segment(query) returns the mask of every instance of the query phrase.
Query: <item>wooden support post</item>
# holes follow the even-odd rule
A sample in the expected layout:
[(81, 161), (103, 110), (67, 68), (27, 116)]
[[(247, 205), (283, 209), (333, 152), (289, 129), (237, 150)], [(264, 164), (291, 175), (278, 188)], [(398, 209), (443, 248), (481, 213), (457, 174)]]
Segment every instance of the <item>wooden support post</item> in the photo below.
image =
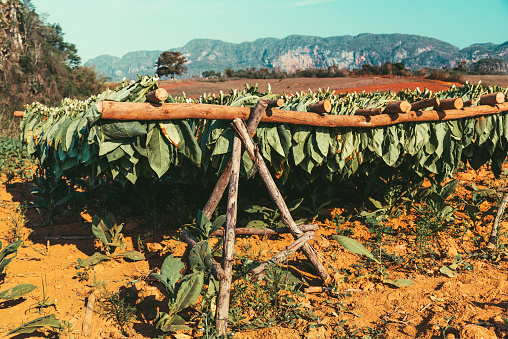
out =
[[(254, 162), (262, 179), (267, 187), (269, 193), (275, 203), (281, 214), (281, 218), (285, 225), (291, 232), (295, 238), (300, 237), (303, 233), (296, 225), (282, 196), (269, 172), (269, 171), (258, 149), (254, 144), (245, 127), (241, 119), (234, 119), (233, 124), (243, 143), (249, 155)], [(312, 262), (321, 278), (326, 282), (329, 276), (326, 270), (320, 262), (313, 248), (306, 242), (303, 246), (303, 250), (309, 260)]]
[(443, 110), (451, 110), (453, 109), (458, 110), (462, 108), (463, 108), (463, 102), (462, 98), (451, 98), (447, 99), (441, 99), (440, 102), (438, 109)]
[(432, 98), (431, 98), (411, 103), (411, 110), (416, 111), (418, 111), (429, 107), (433, 107), (437, 108), (439, 105), (440, 104), (440, 100), (436, 97)]
[(323, 100), (313, 104), (310, 104), (308, 107), (308, 111), (311, 112), (323, 114), (325, 113), (329, 113), (331, 110), (331, 104), (329, 100), (328, 99), (324, 99), (326, 100)]
[(495, 105), (500, 104), (505, 102), (505, 95), (501, 92), (497, 92), (495, 93), (488, 94), (486, 95), (482, 95), (480, 99), (480, 105)]
[(96, 297), (95, 296), (95, 292), (92, 292), (88, 298), (88, 300), (84, 317), (82, 327), (82, 335), (85, 336), (90, 336), (92, 318), (93, 314), (94, 306)]
[(231, 162), (232, 162), (230, 176), (227, 209), (225, 231), (223, 251), (223, 261), (222, 261), (225, 277), (220, 280), (219, 292), (217, 304), (216, 322), (216, 326), (219, 336), (226, 336), (227, 334), (229, 306), (230, 294), (232, 279), (232, 268), (234, 256), (235, 229), (237, 218), (238, 185), (242, 151), (242, 143), (237, 133), (235, 133)]
[(386, 107), (383, 112), (383, 113), (394, 114), (403, 113), (407, 113), (411, 111), (412, 106), (409, 102), (405, 101), (399, 101), (395, 102), (390, 102)]
[(382, 110), (382, 108), (371, 108), (369, 109), (357, 109), (354, 114), (357, 115), (370, 116), (377, 115), (381, 114)]
[[(268, 228), (235, 228), (235, 235), (258, 235), (262, 236), (267, 235), (276, 235), (288, 233), (291, 233), (288, 228), (272, 228), (274, 229)], [(319, 229), (319, 226), (316, 224), (311, 224), (307, 225), (299, 225), (298, 228), (303, 232), (315, 231)], [(219, 229), (211, 234), (211, 236), (223, 237), (224, 233), (224, 229)]]
[[(182, 256), (183, 257), (188, 257), (188, 255), (190, 251), (190, 249), (196, 245), (197, 241), (187, 230), (183, 229), (181, 231), (181, 239), (185, 241), (188, 245), (185, 252)], [(212, 273), (217, 280), (222, 280), (225, 276), (225, 275), (224, 271), (220, 265), (212, 258)]]
[[(498, 230), (501, 219), (507, 204), (508, 204), (508, 192), (504, 191), (504, 193), (503, 198), (494, 221), (493, 226), (487, 247), (487, 248), (492, 249), (496, 248), (495, 247), (495, 242), (496, 244)], [(497, 190), (500, 191), (502, 190)]]
[[(219, 178), (210, 197), (203, 210), (204, 215), (206, 215), (208, 219), (210, 219), (217, 206), (220, 201), (225, 190), (229, 182), (230, 176), (229, 174), (231, 169), (231, 158), (223, 172)], [(253, 113), (249, 117), (247, 122), (248, 126), (247, 129), (250, 136), (254, 135), (257, 127), (262, 117), (265, 112), (268, 105), (268, 101), (264, 99), (260, 99), (256, 105)]]
[(307, 232), (300, 237), (294, 242), (278, 253), (273, 257), (269, 260), (261, 264), (249, 272), (252, 274), (251, 280), (255, 281), (259, 280), (263, 275), (264, 277), (266, 267), (271, 264), (275, 265), (281, 263), (287, 259), (290, 255), (296, 251), (306, 243), (310, 240), (314, 239), (315, 235), (314, 232)]
[(146, 94), (146, 101), (154, 103), (160, 103), (164, 101), (168, 98), (168, 94), (166, 90), (163, 88), (159, 88), (157, 89), (152, 91)]

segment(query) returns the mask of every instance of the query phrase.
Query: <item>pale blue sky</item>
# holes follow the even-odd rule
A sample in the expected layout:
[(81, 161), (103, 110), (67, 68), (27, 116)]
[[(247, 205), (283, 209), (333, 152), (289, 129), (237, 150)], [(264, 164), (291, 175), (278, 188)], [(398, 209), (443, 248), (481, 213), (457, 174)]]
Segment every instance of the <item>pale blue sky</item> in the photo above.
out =
[(358, 0), (354, 1), (336, 0), (258, 0), (252, 1), (236, 0), (31, 0), (39, 13), (46, 13), (48, 23), (58, 23), (62, 26), (66, 41), (75, 43), (83, 62), (102, 54), (108, 54), (121, 57), (127, 52), (139, 50), (165, 50), (180, 47), (194, 38), (209, 38), (238, 43), (266, 37), (282, 38), (292, 34), (311, 35), (324, 37), (365, 33), (399, 33), (416, 34), (437, 38), (461, 48), (477, 43), (490, 42), (498, 44), (508, 41), (508, 0)]

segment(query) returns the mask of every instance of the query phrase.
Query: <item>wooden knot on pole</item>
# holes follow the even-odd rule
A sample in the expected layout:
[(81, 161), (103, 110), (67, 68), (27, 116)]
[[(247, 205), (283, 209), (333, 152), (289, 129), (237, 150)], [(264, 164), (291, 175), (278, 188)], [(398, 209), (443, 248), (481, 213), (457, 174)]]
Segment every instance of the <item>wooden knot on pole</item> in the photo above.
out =
[(489, 94), (485, 95), (482, 95), (480, 99), (480, 105), (496, 105), (505, 102), (505, 95), (501, 92), (498, 92)]
[(470, 107), (475, 105), (476, 101), (473, 99), (469, 99), (471, 100), (468, 100), (463, 103), (463, 107)]
[(159, 88), (157, 89), (152, 91), (146, 94), (146, 100), (153, 103), (160, 103), (164, 101), (168, 98), (168, 92), (163, 88)]
[(394, 114), (403, 113), (407, 113), (411, 111), (412, 106), (409, 102), (405, 101), (399, 101), (395, 102), (390, 102), (386, 107), (383, 112), (384, 113)]
[(455, 109), (458, 110), (463, 108), (463, 102), (462, 98), (451, 98), (447, 99), (444, 99), (440, 100), (440, 103), (438, 108), (441, 110), (451, 110)]
[(331, 104), (329, 100), (327, 99), (326, 99), (313, 104), (311, 104), (309, 105), (307, 110), (308, 112), (321, 113), (319, 114), (329, 113), (331, 110)]

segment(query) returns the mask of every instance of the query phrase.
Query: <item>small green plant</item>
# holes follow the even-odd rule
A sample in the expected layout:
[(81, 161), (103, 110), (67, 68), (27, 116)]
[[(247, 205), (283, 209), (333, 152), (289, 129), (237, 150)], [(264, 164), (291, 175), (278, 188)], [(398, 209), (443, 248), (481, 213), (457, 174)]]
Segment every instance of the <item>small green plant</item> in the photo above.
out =
[(222, 215), (216, 218), (215, 222), (211, 222), (203, 212), (199, 209), (197, 216), (196, 223), (194, 227), (190, 228), (190, 231), (195, 237), (198, 241), (208, 240), (213, 232), (221, 228), (224, 224), (226, 220), (226, 216)]
[[(22, 242), (20, 239), (16, 241), (11, 243), (2, 249), (2, 244), (0, 241), (0, 275), (2, 275), (5, 268), (17, 255), (17, 251)], [(24, 295), (29, 293), (37, 287), (29, 283), (24, 283), (0, 292), (0, 299), (8, 301), (17, 299)]]
[[(251, 215), (251, 221), (245, 226), (248, 228), (256, 228), (279, 227), (284, 227), (284, 224), (280, 218), (281, 216), (279, 209), (274, 209), (263, 206), (257, 205), (251, 205), (244, 211)], [(290, 212), (293, 211), (299, 207), (303, 201), (303, 198), (286, 203)]]
[(455, 327), (449, 323), (454, 319), (454, 315), (452, 315), (450, 316), (445, 318), (445, 324), (446, 325), (442, 326), (438, 324), (434, 324), (441, 330), (442, 337), (445, 339), (446, 339), (446, 332), (450, 329)]
[(31, 305), (26, 312), (30, 312), (33, 308), (38, 309), (39, 316), (41, 313), (42, 315), (42, 310), (45, 308), (52, 306), (56, 309), (56, 303), (53, 301), (49, 301), (49, 297), (46, 296), (47, 281), (45, 276), (45, 279), (41, 278), (42, 282), (43, 293), (43, 297), (42, 301)]
[(105, 260), (120, 258), (127, 258), (134, 261), (142, 260), (146, 259), (143, 254), (134, 250), (122, 252), (117, 252), (118, 249), (122, 250), (126, 247), (122, 232), (123, 224), (117, 225), (116, 220), (110, 212), (104, 220), (98, 216), (94, 216), (92, 220), (92, 233), (102, 242), (102, 247), (105, 253), (96, 252), (91, 256), (83, 260), (83, 259), (78, 258), (78, 264), (75, 269), (84, 268), (88, 266), (93, 266)]
[(399, 287), (412, 286), (414, 281), (407, 279), (400, 279), (394, 280), (388, 279), (388, 274), (386, 271), (386, 267), (369, 251), (361, 244), (355, 240), (347, 237), (338, 235), (334, 235), (333, 238), (342, 246), (346, 249), (352, 252), (357, 254), (362, 255), (375, 262), (377, 265), (376, 271), (360, 277), (359, 277), (354, 280), (358, 280), (366, 278), (376, 277), (382, 282), (391, 285), (395, 287)]
[(55, 315), (51, 314), (33, 320), (23, 324), (15, 329), (6, 334), (8, 335), (29, 334), (41, 329), (48, 328), (55, 332), (66, 336), (72, 339), (76, 337), (74, 335), (72, 332), (72, 326), (69, 322), (62, 320), (56, 319)]
[(130, 336), (132, 331), (130, 329), (133, 322), (136, 318), (136, 314), (137, 310), (135, 306), (130, 305), (126, 300), (127, 299), (120, 296), (120, 291), (110, 292), (105, 289), (104, 290), (99, 301), (100, 309), (100, 315), (109, 321), (113, 321), (118, 327), (123, 335)]
[[(181, 261), (170, 255), (165, 259), (161, 268), (160, 274), (152, 273), (152, 275), (162, 283), (168, 293), (169, 297), (168, 305), (169, 309), (168, 312), (160, 312), (155, 320), (157, 329), (166, 332), (181, 330), (189, 330), (190, 328), (185, 325), (185, 321), (178, 313), (195, 302), (200, 295), (204, 282), (205, 272), (197, 270), (194, 273), (184, 276), (180, 273), (186, 269)], [(211, 264), (209, 261), (207, 264)]]
[(266, 274), (261, 281), (252, 282), (247, 277), (242, 277), (235, 282), (233, 288), (229, 317), (232, 330), (243, 330), (264, 328), (281, 325), (293, 327), (298, 319), (310, 319), (314, 320), (315, 316), (309, 311), (302, 308), (300, 303), (297, 301), (297, 297), (305, 297), (302, 293), (298, 291), (297, 287), (301, 284), (300, 280), (293, 276), (290, 272), (279, 265), (270, 265), (265, 269)]

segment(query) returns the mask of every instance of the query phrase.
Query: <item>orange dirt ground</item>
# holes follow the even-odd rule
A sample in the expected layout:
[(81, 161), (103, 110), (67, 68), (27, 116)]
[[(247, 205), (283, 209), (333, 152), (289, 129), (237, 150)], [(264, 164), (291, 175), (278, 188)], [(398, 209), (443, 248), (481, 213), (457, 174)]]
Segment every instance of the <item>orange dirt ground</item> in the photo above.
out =
[[(414, 229), (419, 215), (414, 208), (401, 208), (382, 224), (396, 231), (396, 236), (384, 236), (376, 247), (400, 259), (399, 263), (386, 263), (389, 279), (407, 278), (414, 281), (413, 286), (397, 288), (383, 282), (371, 274), (377, 272), (374, 265), (367, 267), (366, 260), (342, 248), (332, 237), (338, 230), (352, 229), (352, 238), (370, 245), (375, 244), (375, 234), (369, 231), (366, 223), (356, 218), (337, 224), (337, 215), (357, 215), (361, 206), (339, 206), (322, 211), (316, 221), (321, 227), (312, 243), (326, 264), (336, 290), (296, 297), (302, 309), (312, 311), (317, 317), (314, 321), (298, 320), (292, 328), (277, 326), (259, 330), (236, 332), (234, 338), (251, 339), (280, 338), (441, 338), (448, 319), (446, 338), (495, 338), (508, 336), (508, 328), (502, 318), (508, 318), (508, 265), (505, 251), (489, 259), (484, 257), (493, 253), (484, 251), (493, 220), (493, 215), (486, 215), (475, 224), (461, 211), (464, 200), (471, 201), (470, 185), (474, 183), (480, 188), (497, 188), (506, 184), (506, 177), (497, 180), (486, 166), (477, 171), (467, 168), (455, 174), (460, 184), (450, 199), (450, 204), (458, 208), (451, 229), (438, 233), (433, 249), (439, 255), (435, 262), (428, 261), (423, 270), (414, 267), (415, 247)], [(56, 318), (72, 322), (74, 336), (81, 339), (86, 303), (92, 292), (99, 296), (102, 290), (130, 292), (137, 297), (138, 314), (131, 331), (131, 338), (156, 338), (153, 321), (158, 311), (167, 311), (167, 297), (161, 285), (149, 275), (158, 271), (167, 254), (182, 256), (186, 245), (178, 240), (178, 231), (170, 210), (159, 217), (163, 228), (159, 236), (145, 239), (145, 260), (136, 262), (107, 261), (93, 267), (89, 272), (89, 280), (77, 280), (75, 265), (78, 258), (86, 258), (99, 249), (91, 230), (91, 218), (96, 214), (105, 217), (101, 209), (77, 211), (61, 207), (53, 225), (38, 227), (46, 221), (45, 210), (28, 209), (24, 217), (16, 209), (22, 202), (35, 200), (30, 191), (34, 182), (17, 180), (8, 186), (4, 175), (0, 180), (0, 239), (5, 247), (17, 235), (25, 240), (17, 256), (6, 269), (6, 275), (0, 282), (0, 292), (21, 283), (31, 283), (39, 288), (17, 301), (0, 302), (0, 337), (25, 322), (47, 314), (55, 314)], [(235, 253), (259, 260), (266, 260), (292, 242), (292, 236), (284, 235), (280, 237), (239, 237), (236, 243)], [(122, 205), (110, 211), (123, 224), (128, 249), (137, 249), (137, 238), (152, 231), (150, 215), (124, 218)], [(90, 338), (123, 338), (114, 323), (103, 318), (97, 311), (92, 318)], [(324, 285), (306, 264), (306, 258), (298, 252), (287, 262), (291, 270), (300, 273), (310, 285), (320, 286)], [(461, 257), (457, 277), (450, 278), (440, 273), (439, 267), (451, 264), (459, 253)], [(43, 301), (42, 278), (47, 284), (45, 295), (48, 301), (55, 301), (56, 307), (43, 308), (40, 315), (33, 305)], [(172, 334), (173, 338), (183, 339), (202, 336), (203, 331), (193, 330)], [(497, 207), (497, 199), (493, 196), (479, 206), (482, 212)], [(198, 304), (184, 311), (186, 319), (200, 313)], [(501, 224), (501, 242), (506, 243), (508, 224), (505, 220)], [(47, 332), (15, 336), (15, 338), (51, 337)]]

